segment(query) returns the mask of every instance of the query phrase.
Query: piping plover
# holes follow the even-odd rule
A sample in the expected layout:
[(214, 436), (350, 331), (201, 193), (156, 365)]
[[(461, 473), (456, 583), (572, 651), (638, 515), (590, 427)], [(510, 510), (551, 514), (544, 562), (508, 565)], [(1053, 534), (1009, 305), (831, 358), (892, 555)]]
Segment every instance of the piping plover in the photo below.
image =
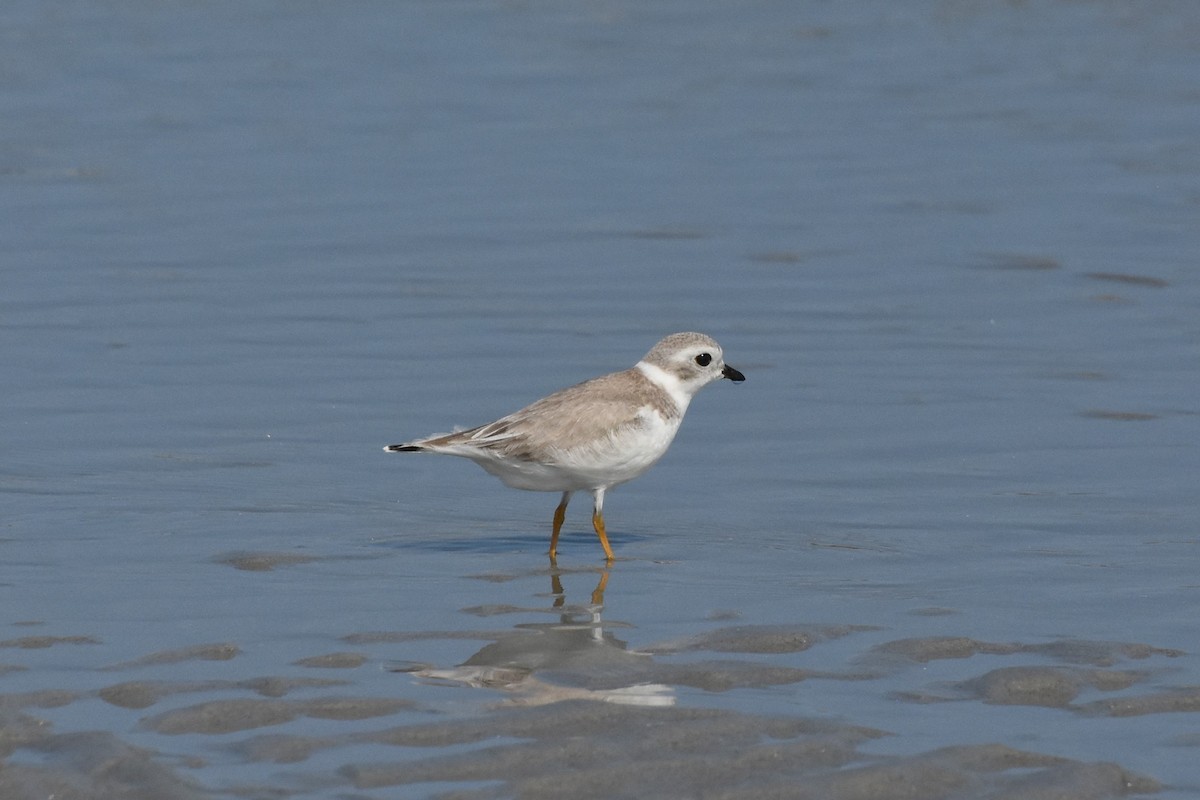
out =
[(722, 349), (713, 339), (701, 333), (686, 332), (669, 335), (656, 344), (634, 367), (589, 380), (551, 394), (518, 411), (483, 426), (384, 447), (388, 452), (431, 452), (467, 457), (512, 488), (563, 493), (554, 514), (549, 556), (553, 562), (568, 502), (575, 491), (590, 490), (594, 500), (592, 523), (609, 562), (614, 558), (606, 533), (603, 516), (603, 501), (607, 490), (641, 475), (666, 452), (678, 429), (692, 396), (707, 383), (723, 378), (736, 382), (745, 381), (744, 374), (724, 363)]

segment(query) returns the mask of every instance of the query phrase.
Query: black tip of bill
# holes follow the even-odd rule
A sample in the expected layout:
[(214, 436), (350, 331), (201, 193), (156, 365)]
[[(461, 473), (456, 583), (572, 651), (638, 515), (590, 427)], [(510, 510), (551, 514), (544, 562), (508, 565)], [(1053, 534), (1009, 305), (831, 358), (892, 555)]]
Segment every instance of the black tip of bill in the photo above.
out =
[(722, 376), (734, 382), (741, 382), (745, 380), (745, 376), (739, 371), (728, 365), (725, 365), (722, 370)]

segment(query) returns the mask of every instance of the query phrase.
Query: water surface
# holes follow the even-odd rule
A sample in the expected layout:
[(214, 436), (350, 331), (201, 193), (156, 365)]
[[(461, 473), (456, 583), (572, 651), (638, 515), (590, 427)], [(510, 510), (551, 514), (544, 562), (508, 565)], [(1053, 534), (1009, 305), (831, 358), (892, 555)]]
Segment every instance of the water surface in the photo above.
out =
[[(1196, 652), (1198, 285), (1197, 9), (1190, 3), (598, 3), (583, 9), (538, 3), (49, 4), (17, 0), (0, 11), (0, 238), (4, 512), (0, 525), (0, 794), (8, 796), (396, 798), (401, 797), (887, 796), (900, 784), (932, 797), (1195, 797), (1200, 675)], [(582, 497), (570, 511), (557, 569), (544, 559), (555, 496), (508, 490), (467, 462), (385, 455), (382, 444), (493, 419), (561, 386), (632, 364), (664, 333), (696, 329), (714, 335), (748, 381), (704, 390), (663, 462), (605, 503), (616, 562), (605, 570)]]

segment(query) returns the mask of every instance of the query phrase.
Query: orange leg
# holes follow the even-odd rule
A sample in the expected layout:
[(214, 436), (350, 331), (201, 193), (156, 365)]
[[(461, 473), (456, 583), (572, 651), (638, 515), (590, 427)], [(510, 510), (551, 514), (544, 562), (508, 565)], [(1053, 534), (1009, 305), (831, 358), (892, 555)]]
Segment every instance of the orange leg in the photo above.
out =
[(602, 511), (596, 510), (593, 515), (593, 525), (606, 555), (607, 562), (611, 563), (614, 559), (614, 555), (607, 538), (605, 526), (603, 518)]
[(554, 513), (553, 522), (552, 535), (549, 552), (549, 556), (551, 563), (556, 562), (557, 546), (558, 540), (565, 517), (566, 509), (572, 493), (568, 491), (563, 493), (561, 500)]

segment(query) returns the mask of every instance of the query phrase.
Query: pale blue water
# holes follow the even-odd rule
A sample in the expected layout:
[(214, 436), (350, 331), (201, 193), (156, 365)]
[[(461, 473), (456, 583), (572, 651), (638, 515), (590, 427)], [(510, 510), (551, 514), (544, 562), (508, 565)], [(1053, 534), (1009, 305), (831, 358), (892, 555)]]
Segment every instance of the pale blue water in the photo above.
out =
[[(511, 492), (467, 462), (384, 455), (381, 445), (494, 418), (566, 384), (632, 364), (664, 333), (695, 328), (718, 338), (747, 383), (716, 385), (697, 397), (671, 453), (645, 477), (612, 493), (605, 508), (616, 553), (603, 614), (632, 649), (736, 624), (852, 624), (879, 628), (806, 652), (757, 658), (782, 666), (841, 671), (879, 642), (934, 635), (1031, 644), (1066, 638), (1143, 644), (1185, 652), (1116, 665), (1152, 673), (1128, 694), (1200, 685), (1197, 478), (1200, 473), (1200, 115), (1200, 8), (1190, 3), (635, 3), (79, 4), (14, 1), (0, 9), (0, 449), (0, 637), (91, 636), (97, 643), (1, 651), (0, 694), (56, 688), (88, 692), (128, 679), (204, 680), (302, 674), (294, 660), (349, 649), (370, 655), (337, 694), (412, 698), (426, 712), (353, 724), (371, 730), (440, 713), (472, 719), (503, 694), (427, 685), (387, 668), (408, 661), (449, 669), (485, 643), (447, 638), (355, 647), (340, 637), (371, 631), (508, 633), (553, 611), (544, 555), (555, 496)], [(1196, 711), (1101, 719), (1059, 708), (901, 703), (890, 691), (927, 691), (1020, 661), (981, 655), (857, 682), (818, 681), (716, 692), (678, 686), (678, 705), (837, 719), (892, 732), (863, 751), (913, 754), (952, 744), (991, 742), (1086, 761), (1110, 761), (1168, 784), (1163, 797), (1195, 794)], [(377, 745), (324, 752), (293, 768), (249, 762), (220, 748), (230, 737), (165, 737), (138, 724), (164, 706), (134, 712), (82, 697), (56, 709), (27, 709), (64, 732), (102, 729), (147, 749), (217, 793), (244, 782), (314, 797), (351, 796), (340, 766), (389, 758)], [(588, 603), (601, 562), (582, 497), (575, 501), (561, 550), (567, 603)], [(237, 659), (101, 672), (149, 653), (218, 641), (239, 645)], [(233, 551), (272, 551), (318, 559), (268, 572), (238, 571), (218, 560)], [(354, 725), (301, 718), (281, 730), (301, 735)], [(481, 604), (525, 609), (495, 617), (462, 612)], [(173, 708), (213, 698), (180, 694)]]

